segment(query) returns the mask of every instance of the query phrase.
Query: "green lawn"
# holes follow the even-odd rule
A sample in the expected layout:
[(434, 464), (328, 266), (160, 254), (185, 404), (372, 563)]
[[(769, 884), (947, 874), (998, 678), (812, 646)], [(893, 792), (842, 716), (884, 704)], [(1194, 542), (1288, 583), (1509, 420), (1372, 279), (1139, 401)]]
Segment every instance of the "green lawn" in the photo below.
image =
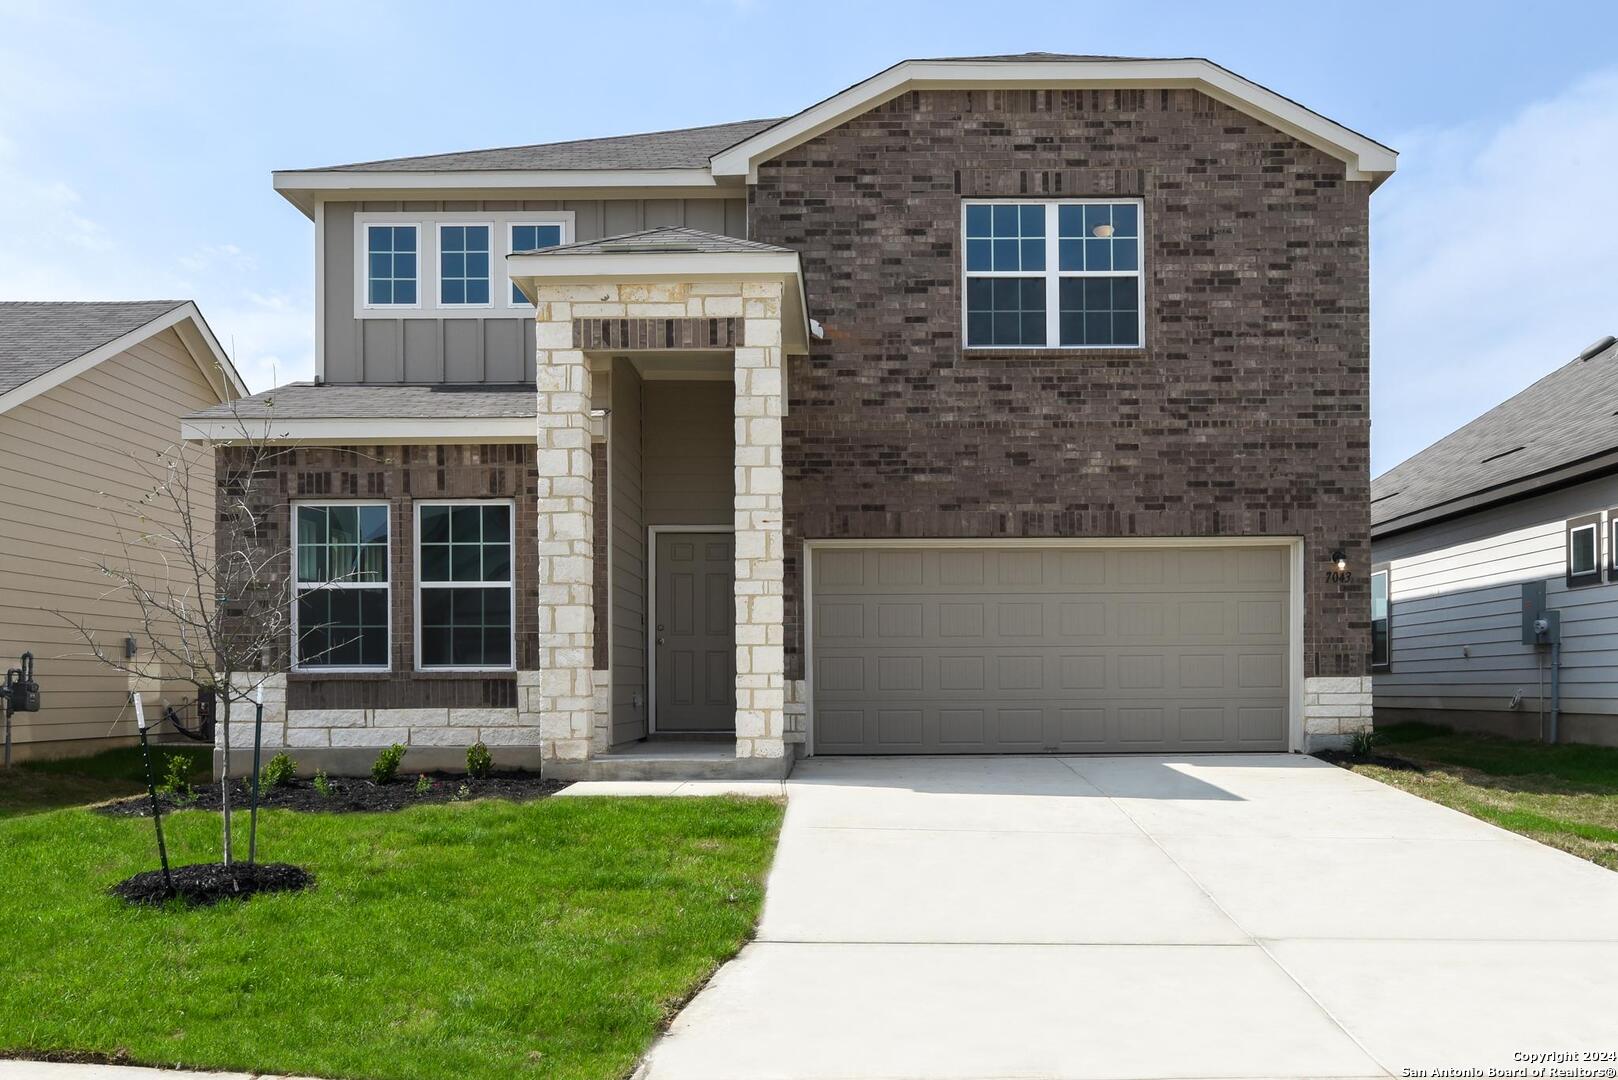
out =
[[(83, 805), (140, 793), (147, 790), (140, 749), (133, 746), (104, 751), (93, 756), (19, 763), (8, 771), (0, 771), (0, 819), (59, 807)], [(191, 778), (194, 783), (207, 780), (211, 750), (207, 747), (169, 747), (153, 748), (153, 766), (160, 780), (171, 756), (187, 756), (196, 766)]]
[(1378, 729), (1377, 752), (1418, 762), (1428, 770), (1423, 774), (1358, 764), (1354, 770), (1618, 871), (1618, 749), (1566, 744), (1554, 746), (1453, 731), (1424, 724), (1402, 724)]
[[(129, 909), (104, 894), (109, 884), (157, 864), (150, 821), (110, 819), (79, 809), (21, 814), (0, 821), (0, 928), (0, 1051), (127, 1051), (132, 1062), (339, 1077), (414, 1078), (623, 1078), (674, 1009), (749, 938), (757, 916), (783, 808), (766, 800), (553, 798), (521, 805), (489, 801), (417, 807), (396, 813), (332, 815), (268, 811), (260, 822), (260, 858), (301, 864), (317, 875), (316, 889), (193, 910)], [(165, 819), (176, 862), (204, 861), (218, 852), (217, 814), (192, 809)]]

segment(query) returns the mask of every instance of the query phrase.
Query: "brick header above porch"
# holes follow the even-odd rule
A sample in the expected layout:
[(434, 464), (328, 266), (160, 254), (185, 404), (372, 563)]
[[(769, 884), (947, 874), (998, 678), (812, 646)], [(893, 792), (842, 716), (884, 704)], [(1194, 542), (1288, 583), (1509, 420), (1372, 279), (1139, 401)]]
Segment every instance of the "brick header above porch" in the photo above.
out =
[(742, 319), (735, 317), (601, 318), (579, 317), (573, 319), (573, 348), (588, 350), (623, 349), (630, 350), (673, 349), (730, 349), (742, 344)]

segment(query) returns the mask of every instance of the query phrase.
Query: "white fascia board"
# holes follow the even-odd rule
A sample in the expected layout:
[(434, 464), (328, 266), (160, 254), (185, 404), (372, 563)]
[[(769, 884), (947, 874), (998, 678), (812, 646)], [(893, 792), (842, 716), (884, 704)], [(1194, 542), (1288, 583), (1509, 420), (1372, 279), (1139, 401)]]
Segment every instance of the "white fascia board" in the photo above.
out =
[(583, 198), (736, 197), (743, 194), (738, 184), (720, 185), (708, 167), (674, 169), (374, 171), (317, 170), (272, 172), (272, 187), (311, 218), (317, 202), (331, 200), (355, 201), (420, 198), (434, 199), (528, 197), (541, 190), (551, 199)]
[[(59, 386), (169, 328), (186, 328), (179, 336), (187, 353), (216, 393), (221, 389), (219, 382), (222, 377), (235, 397), (247, 397), (247, 388), (194, 303), (187, 301), (161, 316), (31, 380), (0, 395), (1, 414)], [(233, 395), (220, 393), (220, 400), (227, 400)]]
[(507, 274), (521, 286), (542, 281), (584, 281), (645, 282), (671, 280), (703, 280), (719, 278), (782, 278), (799, 276), (799, 256), (793, 252), (661, 252), (604, 253), (597, 254), (514, 254), (507, 258)]
[(227, 418), (186, 418), (181, 421), (182, 438), (189, 441), (230, 442), (290, 442), (319, 445), (372, 443), (529, 442), (537, 437), (536, 417), (474, 418), (390, 418), (384, 417), (305, 419), (231, 417)]
[(1348, 180), (1369, 180), (1374, 186), (1396, 170), (1397, 152), (1207, 60), (1190, 58), (1169, 60), (1113, 61), (905, 61), (715, 155), (709, 162), (716, 181), (738, 176), (756, 182), (758, 164), (909, 91), (928, 89), (1034, 89), (1193, 88), (1345, 162)]

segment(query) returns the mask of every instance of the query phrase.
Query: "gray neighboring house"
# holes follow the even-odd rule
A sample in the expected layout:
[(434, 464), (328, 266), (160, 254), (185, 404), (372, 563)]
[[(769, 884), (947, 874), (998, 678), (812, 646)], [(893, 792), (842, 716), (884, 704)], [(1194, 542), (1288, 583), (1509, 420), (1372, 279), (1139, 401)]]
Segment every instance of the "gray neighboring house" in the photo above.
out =
[[(1373, 700), (1378, 723), (1421, 720), (1524, 738), (1550, 738), (1554, 721), (1557, 740), (1618, 746), (1618, 499), (1618, 342), (1608, 336), (1533, 385), (1372, 481)], [(1544, 609), (1559, 613), (1560, 637), (1556, 672), (1549, 643), (1529, 644), (1524, 641), (1524, 586), (1545, 588)]]
[[(402, 742), (421, 767), (457, 765), (471, 741), (557, 776), (784, 775), (799, 755), (1288, 751), (1340, 740), (1369, 725), (1369, 203), (1397, 165), (1391, 149), (1209, 61), (1038, 54), (905, 60), (788, 117), (647, 134), (277, 172), (274, 187), (311, 222), (316, 259), (316, 383), (247, 401), (287, 450), (264, 485), (263, 532), (296, 626), (269, 666), (268, 734), (310, 766), (363, 769), (381, 746)], [(230, 441), (240, 418), (215, 408), (187, 420), (192, 436)]]

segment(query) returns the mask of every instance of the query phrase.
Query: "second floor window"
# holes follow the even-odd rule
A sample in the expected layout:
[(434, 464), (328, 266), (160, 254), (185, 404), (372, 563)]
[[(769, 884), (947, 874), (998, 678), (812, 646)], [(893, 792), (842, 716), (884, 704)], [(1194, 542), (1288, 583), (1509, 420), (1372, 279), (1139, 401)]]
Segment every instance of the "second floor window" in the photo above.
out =
[(485, 224), (471, 225), (446, 225), (439, 225), (440, 306), (482, 306), (490, 303), (490, 226)]
[(413, 225), (373, 225), (366, 228), (367, 248), (367, 303), (372, 306), (418, 306), (417, 226)]
[[(561, 223), (512, 223), (510, 227), (510, 251), (515, 252), (533, 251), (559, 245), (563, 242), (563, 227)], [(511, 284), (511, 304), (516, 305), (527, 305), (528, 302), (516, 285)]]
[(1143, 343), (1143, 277), (1141, 269), (1141, 203), (1134, 201), (1078, 200), (1061, 202), (969, 202), (964, 211), (965, 344), (970, 348), (1136, 348)]

